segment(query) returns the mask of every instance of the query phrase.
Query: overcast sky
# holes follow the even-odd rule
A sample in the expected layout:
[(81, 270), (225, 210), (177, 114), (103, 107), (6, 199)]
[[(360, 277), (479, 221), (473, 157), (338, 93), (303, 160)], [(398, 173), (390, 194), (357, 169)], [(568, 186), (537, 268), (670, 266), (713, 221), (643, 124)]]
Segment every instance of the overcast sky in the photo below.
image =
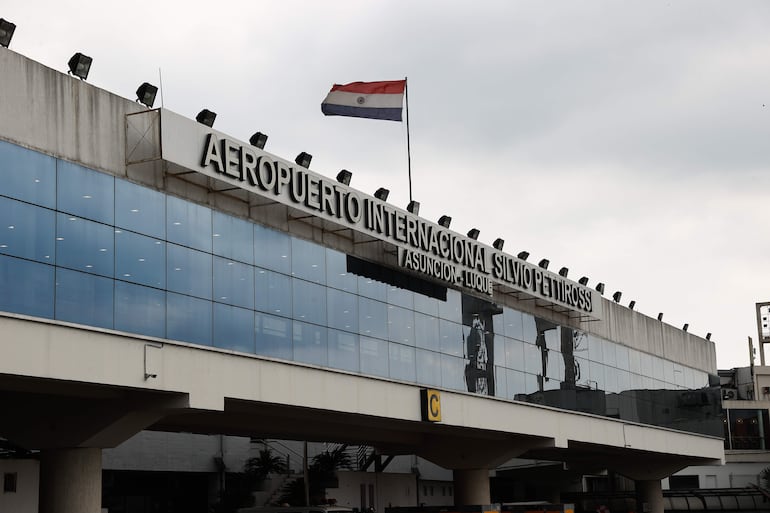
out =
[(109, 2), (102, 0), (5, 2), (0, 16), (18, 24), (10, 49), (62, 71), (77, 50), (95, 59), (88, 82), (131, 99), (140, 82), (158, 83), (161, 69), (164, 107), (192, 118), (204, 107), (217, 112), (216, 128), (244, 141), (256, 130), (269, 134), (266, 150), (291, 160), (302, 150), (314, 155), (310, 169), (332, 177), (343, 167), (354, 173), (351, 185), (369, 194), (382, 185), (391, 189), (390, 201), (403, 207), (409, 202), (405, 123), (322, 116), (319, 105), (333, 83), (407, 78), (414, 199), (421, 201), (421, 216), (434, 220), (447, 213), (459, 233), (476, 226), (484, 243), (503, 237), (507, 253), (529, 250), (533, 261), (548, 257), (554, 270), (567, 265), (572, 279), (584, 275), (607, 284), (605, 295), (623, 291), (622, 304), (636, 299), (637, 310), (681, 328), (686, 321), (698, 336), (712, 331), (720, 369), (748, 365), (748, 335), (756, 340), (755, 302), (770, 300), (770, 2), (648, 1), (396, 1), (311, 0)]

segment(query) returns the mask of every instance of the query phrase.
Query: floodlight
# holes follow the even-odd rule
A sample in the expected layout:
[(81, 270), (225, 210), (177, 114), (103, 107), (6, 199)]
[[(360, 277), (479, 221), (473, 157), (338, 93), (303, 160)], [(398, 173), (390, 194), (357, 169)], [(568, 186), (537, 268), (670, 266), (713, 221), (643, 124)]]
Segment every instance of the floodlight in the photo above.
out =
[(689, 327), (689, 323), (685, 323), (682, 328), (683, 331), (686, 332), (687, 332)]
[(589, 281), (589, 278), (585, 276), (582, 276), (578, 281), (579, 284), (584, 286), (588, 286), (587, 285)]
[(16, 25), (0, 17), (0, 46), (7, 48), (9, 45), (16, 27)]
[(559, 270), (558, 274), (563, 277), (567, 277), (568, 275), (568, 271), (569, 271), (567, 267), (563, 267)]
[(659, 321), (662, 321), (663, 317), (663, 313), (661, 312), (660, 312), (657, 317), (658, 322)]
[(525, 261), (526, 261), (529, 255), (529, 252), (525, 251), (522, 251), (518, 253), (517, 257), (522, 260)]
[(479, 229), (473, 228), (467, 232), (467, 236), (472, 239), (477, 240), (480, 233)]
[(251, 136), (249, 140), (250, 144), (260, 149), (264, 149), (267, 141), (268, 137), (267, 135), (261, 132), (257, 132)]
[(347, 170), (343, 169), (337, 174), (336, 178), (339, 183), (346, 185), (350, 185), (350, 184), (352, 177), (352, 173)]
[(382, 201), (387, 201), (389, 194), (389, 190), (385, 188), (379, 188), (374, 192), (374, 197)]
[(295, 163), (296, 163), (302, 167), (307, 168), (309, 168), (310, 163), (312, 159), (312, 155), (309, 154), (305, 152), (300, 152), (295, 159)]
[(617, 303), (619, 303), (621, 299), (622, 295), (622, 292), (620, 291), (616, 291), (613, 295), (613, 300)]
[(452, 220), (451, 216), (445, 215), (443, 215), (439, 218), (438, 223), (439, 225), (445, 228), (449, 228)]
[(598, 292), (603, 295), (605, 288), (605, 287), (604, 283), (601, 283), (601, 282), (597, 284), (595, 288), (597, 291)]
[(538, 265), (539, 267), (547, 270), (550, 262), (549, 261), (548, 259), (544, 258), (538, 263)]
[(420, 204), (418, 201), (412, 200), (411, 200), (407, 206), (407, 211), (415, 215), (419, 215)]
[(710, 341), (711, 339), (712, 333), (710, 332), (709, 331), (706, 335), (706, 340)]
[(630, 301), (629, 306), (628, 304), (629, 309), (633, 310), (635, 306), (635, 300), (631, 300), (633, 301)]
[(83, 80), (87, 79), (93, 59), (79, 52), (72, 56), (68, 62), (69, 69), (69, 73), (74, 75)]
[(196, 121), (208, 127), (212, 127), (216, 118), (217, 114), (207, 109), (202, 109), (196, 116)]
[(498, 250), (502, 251), (504, 244), (505, 240), (501, 238), (497, 238), (493, 243), (493, 247), (497, 250)]
[(137, 101), (149, 108), (152, 108), (158, 91), (158, 87), (154, 86), (147, 82), (143, 82), (139, 87), (136, 92), (137, 97)]

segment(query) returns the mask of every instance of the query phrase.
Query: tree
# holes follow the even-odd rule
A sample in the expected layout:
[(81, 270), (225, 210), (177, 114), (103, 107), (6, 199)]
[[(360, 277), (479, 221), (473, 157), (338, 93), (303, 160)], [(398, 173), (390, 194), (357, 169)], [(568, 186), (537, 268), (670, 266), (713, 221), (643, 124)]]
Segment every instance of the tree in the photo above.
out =
[(250, 480), (255, 486), (259, 486), (266, 480), (269, 474), (274, 473), (282, 473), (286, 471), (285, 461), (280, 456), (274, 455), (272, 451), (269, 447), (265, 446), (256, 457), (249, 458), (244, 465), (244, 471)]

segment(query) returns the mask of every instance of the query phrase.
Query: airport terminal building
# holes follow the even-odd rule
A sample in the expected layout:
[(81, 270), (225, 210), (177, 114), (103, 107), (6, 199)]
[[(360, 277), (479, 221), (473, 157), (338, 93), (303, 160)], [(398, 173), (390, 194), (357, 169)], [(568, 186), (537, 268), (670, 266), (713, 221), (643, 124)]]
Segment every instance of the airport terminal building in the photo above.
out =
[(504, 251), (502, 240), (489, 244), (391, 203), (383, 190), (373, 195), (171, 111), (150, 109), (0, 47), (0, 401), (3, 407), (0, 436), (40, 453), (40, 512), (97, 513), (101, 506), (101, 454), (144, 429), (367, 444), (390, 454), (416, 454), (453, 471), (456, 504), (490, 504), (488, 471), (515, 456), (560, 461), (568, 465), (610, 469), (636, 481), (639, 498), (652, 511), (662, 511), (661, 479), (685, 467), (723, 460), (721, 400), (713, 342), (653, 319), (604, 297), (596, 287)]

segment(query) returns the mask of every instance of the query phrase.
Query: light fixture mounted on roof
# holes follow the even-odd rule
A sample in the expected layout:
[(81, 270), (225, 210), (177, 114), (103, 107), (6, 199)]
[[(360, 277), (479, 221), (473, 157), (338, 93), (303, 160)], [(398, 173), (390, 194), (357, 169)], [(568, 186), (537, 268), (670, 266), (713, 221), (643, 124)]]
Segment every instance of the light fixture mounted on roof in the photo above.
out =
[(683, 326), (682, 330), (685, 332), (687, 332), (689, 328), (689, 323), (685, 323)]
[(268, 139), (267, 135), (261, 132), (257, 132), (250, 137), (249, 141), (251, 145), (260, 149), (264, 149), (265, 146)]
[(567, 267), (561, 267), (558, 273), (561, 276), (566, 278), (568, 275), (568, 274), (569, 271)]
[(69, 73), (76, 76), (82, 80), (86, 79), (89, 73), (92, 62), (92, 58), (79, 52), (72, 56), (68, 62), (69, 69)]
[(540, 261), (538, 264), (539, 267), (547, 270), (550, 263), (550, 262), (548, 259), (544, 258), (540, 260)]
[(635, 300), (631, 300), (628, 306), (628, 308), (631, 310), (633, 310), (635, 306)]
[(617, 303), (619, 303), (621, 299), (622, 295), (622, 292), (620, 291), (616, 291), (613, 295), (613, 300)]
[(662, 321), (663, 317), (663, 312), (660, 312), (657, 317), (658, 322), (659, 321)]
[(526, 251), (522, 251), (518, 253), (517, 257), (522, 260), (525, 261), (526, 261), (530, 254)]
[(445, 228), (449, 228), (451, 224), (452, 219), (451, 216), (445, 215), (443, 215), (439, 218), (438, 223), (439, 225)]
[(601, 282), (597, 284), (595, 288), (596, 291), (603, 295), (604, 291), (605, 291), (605, 287), (604, 283), (601, 283)]
[(709, 341), (711, 340), (712, 333), (710, 332), (709, 331), (706, 335), (706, 340)]
[(407, 211), (415, 215), (419, 215), (420, 205), (419, 201), (411, 200), (407, 206)]
[(389, 194), (389, 190), (381, 187), (376, 190), (374, 194), (374, 197), (382, 201), (387, 201)]
[(147, 82), (143, 82), (139, 87), (136, 92), (137, 97), (137, 101), (149, 108), (152, 108), (158, 91), (158, 87), (154, 86)]
[(497, 250), (502, 251), (503, 249), (504, 244), (505, 240), (501, 238), (497, 238), (493, 243), (493, 247)]
[(196, 121), (204, 125), (209, 127), (213, 127), (217, 114), (207, 109), (202, 109), (196, 116)]
[(303, 151), (303, 152), (299, 153), (295, 159), (295, 163), (304, 168), (309, 168), (312, 159), (312, 155), (308, 153)]
[(340, 183), (344, 185), (350, 185), (350, 184), (352, 177), (352, 173), (346, 169), (342, 169), (336, 176), (336, 180)]
[(0, 17), (0, 46), (4, 47), (8, 47), (15, 31), (16, 25)]
[(589, 281), (589, 278), (585, 276), (582, 276), (578, 281), (579, 284), (584, 286), (588, 286), (587, 285)]
[(480, 233), (479, 229), (473, 228), (467, 232), (467, 237), (468, 237), (474, 240), (477, 240)]

